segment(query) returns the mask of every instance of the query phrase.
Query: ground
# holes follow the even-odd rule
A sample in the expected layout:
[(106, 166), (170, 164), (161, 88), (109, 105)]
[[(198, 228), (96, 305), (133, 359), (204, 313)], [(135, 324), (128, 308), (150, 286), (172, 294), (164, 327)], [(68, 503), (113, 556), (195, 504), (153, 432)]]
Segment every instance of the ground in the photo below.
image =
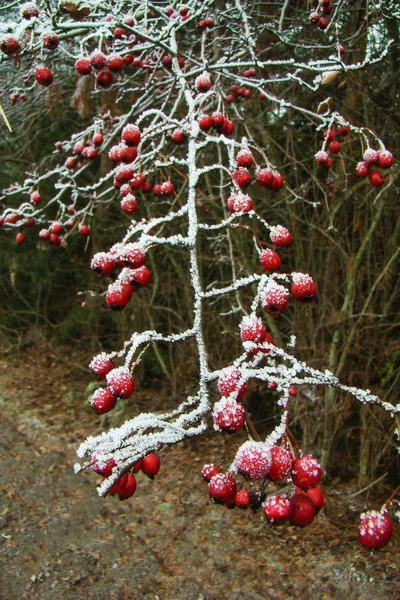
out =
[[(186, 442), (162, 452), (162, 469), (154, 481), (138, 476), (138, 490), (133, 498), (122, 503), (116, 497), (99, 498), (96, 491), (97, 475), (90, 471), (75, 476), (72, 466), (76, 460), (76, 448), (86, 436), (99, 433), (101, 422), (85, 405), (85, 389), (93, 377), (79, 367), (82, 360), (70, 351), (32, 348), (0, 357), (0, 415), (2, 426), (0, 442), (0, 596), (2, 600), (96, 599), (101, 600), (219, 600), (314, 599), (400, 600), (400, 528), (397, 523), (391, 543), (379, 552), (371, 553), (359, 545), (356, 536), (359, 513), (372, 501), (350, 484), (325, 486), (326, 506), (312, 525), (305, 529), (283, 526), (275, 529), (265, 523), (261, 513), (228, 509), (210, 503), (200, 471), (204, 462), (219, 461), (233, 438), (214, 434), (194, 442)], [(144, 408), (154, 390), (138, 393), (135, 402)], [(376, 502), (369, 508), (379, 508)]]

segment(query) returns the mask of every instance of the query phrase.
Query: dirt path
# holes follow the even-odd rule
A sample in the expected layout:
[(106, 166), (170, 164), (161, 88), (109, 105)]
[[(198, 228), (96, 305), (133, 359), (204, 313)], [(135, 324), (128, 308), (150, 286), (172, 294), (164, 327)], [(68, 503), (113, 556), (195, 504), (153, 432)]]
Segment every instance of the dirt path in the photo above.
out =
[(76, 448), (86, 435), (98, 433), (96, 418), (84, 406), (84, 390), (91, 377), (58, 360), (50, 352), (38, 353), (33, 357), (31, 352), (18, 359), (2, 359), (0, 363), (0, 416), (2, 424), (0, 448), (0, 600), (28, 599), (165, 600), (219, 600), (314, 599), (400, 600), (400, 532), (398, 524), (390, 546), (373, 555), (358, 545), (356, 534), (359, 512), (364, 508), (362, 497), (349, 498), (349, 488), (326, 489), (327, 507), (311, 527), (303, 529), (290, 527), (270, 528), (261, 515), (212, 505), (208, 500), (206, 486), (199, 474), (202, 464), (221, 457), (224, 452), (220, 445), (232, 443), (216, 436), (171, 448), (162, 453), (162, 470), (153, 482), (141, 476), (135, 497), (122, 503), (114, 497), (98, 498), (95, 488), (95, 473), (73, 474), (72, 465), (76, 460)]

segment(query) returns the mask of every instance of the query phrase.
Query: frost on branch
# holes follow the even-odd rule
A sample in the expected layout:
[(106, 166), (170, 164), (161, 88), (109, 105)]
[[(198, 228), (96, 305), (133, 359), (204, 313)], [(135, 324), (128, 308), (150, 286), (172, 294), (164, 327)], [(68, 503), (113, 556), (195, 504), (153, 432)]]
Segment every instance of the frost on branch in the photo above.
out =
[[(191, 294), (190, 320), (180, 319), (180, 330), (162, 331), (152, 325), (132, 334), (119, 349), (95, 356), (89, 366), (107, 386), (92, 396), (91, 405), (99, 415), (110, 411), (121, 398), (136, 398), (134, 370), (152, 346), (191, 342), (196, 354), (198, 376), (195, 389), (175, 409), (161, 414), (144, 413), (96, 437), (87, 439), (80, 447), (77, 471), (90, 467), (105, 476), (98, 489), (100, 494), (117, 493), (125, 499), (136, 491), (133, 474), (140, 470), (154, 477), (159, 468), (155, 454), (163, 448), (205, 432), (212, 416), (215, 430), (246, 433), (248, 440), (240, 446), (227, 474), (215, 473), (210, 482), (209, 495), (217, 502), (256, 509), (265, 499), (267, 480), (282, 481), (290, 477), (300, 491), (293, 502), (277, 497), (266, 505), (268, 518), (280, 520), (278, 508), (295, 524), (309, 524), (316, 514), (316, 500), (306, 496), (319, 480), (303, 466), (306, 473), (300, 479), (293, 465), (304, 458), (289, 430), (289, 410), (298, 386), (330, 386), (348, 392), (361, 402), (378, 405), (397, 416), (400, 409), (368, 392), (341, 384), (333, 373), (311, 368), (295, 356), (295, 338), (279, 344), (270, 330), (281, 313), (289, 314), (294, 302), (316, 299), (319, 273), (303, 273), (305, 265), (295, 264), (300, 271), (286, 272), (284, 253), (297, 244), (288, 224), (276, 222), (274, 202), (302, 202), (317, 206), (295, 189), (289, 168), (284, 178), (271, 150), (246, 123), (246, 102), (267, 102), (272, 111), (263, 111), (266, 129), (289, 113), (308, 120), (321, 133), (320, 149), (304, 157), (312, 169), (325, 173), (346, 157), (345, 144), (357, 144), (362, 160), (356, 167), (356, 176), (368, 179), (373, 189), (386, 183), (384, 173), (393, 166), (393, 157), (373, 131), (354, 125), (332, 108), (329, 99), (312, 108), (291, 101), (282, 96), (288, 85), (313, 93), (340, 76), (382, 61), (390, 45), (370, 42), (362, 62), (347, 63), (337, 39), (329, 32), (349, 17), (342, 11), (328, 13), (327, 3), (321, 2), (311, 15), (304, 13), (302, 27), (286, 18), (287, 2), (268, 20), (258, 14), (259, 5), (239, 0), (222, 8), (215, 2), (189, 2), (184, 11), (155, 2), (123, 1), (79, 3), (72, 12), (63, 4), (56, 13), (24, 7), (21, 20), (15, 24), (2, 23), (2, 64), (17, 59), (32, 60), (25, 89), (37, 99), (62, 78), (66, 63), (78, 77), (74, 96), (82, 116), (86, 114), (85, 86), (98, 111), (89, 126), (57, 144), (50, 168), (27, 174), (25, 181), (4, 191), (2, 199), (8, 202), (1, 219), (4, 229), (18, 231), (16, 241), (21, 244), (27, 227), (37, 228), (41, 243), (63, 248), (74, 233), (90, 236), (89, 222), (117, 206), (125, 231), (114, 244), (92, 255), (91, 271), (104, 282), (103, 294), (107, 306), (114, 311), (128, 310), (142, 289), (153, 286), (151, 260), (157, 252), (175, 253), (185, 266)], [(211, 306), (218, 314), (235, 318), (236, 335), (244, 346), (220, 368), (211, 367), (204, 315)], [(259, 440), (244, 401), (249, 386), (255, 380), (274, 393), (280, 417), (265, 439)], [(256, 269), (240, 257), (235, 245), (237, 235), (250, 240), (259, 258)], [(272, 57), (263, 50), (263, 36), (272, 31), (287, 49), (286, 58)], [(208, 281), (203, 246), (220, 267)], [(292, 56), (299, 30), (307, 32), (303, 51)], [(307, 35), (323, 53), (307, 54)], [(114, 98), (108, 110), (102, 108), (104, 89)], [(250, 486), (237, 492), (235, 474)], [(213, 42), (218, 42), (223, 51), (219, 57), (212, 55)], [(52, 187), (52, 196), (45, 198), (42, 190)], [(313, 457), (306, 463), (319, 473)], [(31, 56), (40, 56), (40, 65)]]

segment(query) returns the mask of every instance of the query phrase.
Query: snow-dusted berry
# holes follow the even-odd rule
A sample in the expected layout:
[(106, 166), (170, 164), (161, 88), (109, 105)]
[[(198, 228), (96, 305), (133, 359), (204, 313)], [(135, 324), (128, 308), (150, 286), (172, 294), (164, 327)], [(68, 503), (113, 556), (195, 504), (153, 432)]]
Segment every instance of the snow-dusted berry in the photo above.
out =
[(271, 455), (267, 446), (262, 442), (258, 442), (251, 440), (249, 440), (240, 446), (235, 456), (234, 463), (237, 470), (239, 472), (251, 480), (256, 481), (266, 477), (271, 466)]
[(303, 455), (302, 457), (294, 460), (292, 465), (291, 474), (292, 480), (295, 485), (303, 489), (314, 487), (319, 483), (322, 475), (322, 469), (318, 461), (312, 455)]
[(120, 367), (112, 370), (106, 375), (106, 379), (108, 388), (113, 395), (122, 398), (129, 398), (133, 393), (135, 386), (135, 382), (129, 370), (125, 367)]
[(270, 228), (270, 238), (272, 243), (277, 247), (282, 247), (292, 242), (293, 238), (289, 230), (281, 225), (277, 225)]
[(207, 464), (203, 466), (201, 473), (202, 476), (205, 481), (208, 482), (216, 475), (221, 472), (220, 468), (218, 465), (214, 464)]
[(370, 169), (368, 164), (364, 161), (359, 161), (356, 166), (355, 173), (358, 177), (363, 178), (367, 177), (369, 173)]
[(386, 150), (382, 150), (378, 151), (378, 163), (381, 168), (390, 168), (393, 164), (394, 160), (393, 155), (390, 151)]
[(307, 274), (299, 273), (292, 273), (292, 281), (291, 292), (295, 299), (305, 301), (311, 300), (316, 297), (317, 293), (317, 288), (315, 283), (311, 277)]
[(241, 490), (236, 492), (235, 497), (235, 503), (236, 507), (243, 509), (245, 509), (249, 506), (250, 502), (250, 495), (248, 491), (249, 490), (243, 489)]
[(101, 379), (105, 379), (108, 373), (115, 368), (114, 362), (110, 359), (108, 357), (105, 353), (101, 353), (93, 358), (90, 364), (89, 363), (89, 368)]
[(108, 388), (98, 388), (93, 394), (90, 401), (90, 405), (99, 416), (106, 413), (113, 409), (117, 401), (116, 396), (111, 393)]
[(380, 512), (372, 510), (362, 514), (358, 531), (358, 539), (361, 544), (370, 549), (379, 549), (387, 545), (391, 538), (393, 531), (393, 525), (389, 516), (384, 512)]
[(228, 198), (227, 203), (228, 208), (230, 212), (234, 213), (238, 213), (242, 212), (245, 213), (253, 210), (253, 202), (250, 196), (246, 195), (241, 192), (238, 192), (233, 194)]
[(379, 187), (383, 185), (384, 183), (384, 179), (383, 174), (379, 171), (371, 171), (369, 174), (369, 180), (370, 184), (374, 187)]
[(291, 501), (287, 498), (283, 496), (277, 495), (268, 498), (263, 505), (263, 511), (265, 518), (269, 521), (274, 525), (279, 525), (283, 524), (288, 521), (291, 516), (293, 511), (293, 507)]
[(326, 151), (321, 150), (315, 154), (315, 159), (317, 163), (320, 168), (330, 168), (332, 165), (332, 161), (329, 155)]
[(281, 446), (274, 446), (270, 449), (271, 457), (271, 464), (270, 468), (268, 472), (268, 477), (273, 481), (280, 481), (288, 476), (292, 466), (292, 458), (290, 452)]
[(213, 414), (214, 428), (221, 431), (234, 432), (242, 428), (246, 419), (246, 412), (242, 405), (235, 400), (230, 398), (223, 397), (220, 401), (216, 402), (213, 409)]
[(35, 70), (35, 79), (40, 85), (47, 86), (51, 85), (53, 81), (53, 75), (51, 71), (48, 67), (42, 66), (38, 66)]
[(281, 312), (287, 308), (289, 297), (289, 291), (283, 286), (277, 283), (273, 280), (269, 280), (265, 288), (262, 290), (261, 297), (262, 306), (267, 313), (275, 316), (279, 315)]
[(209, 76), (206, 72), (201, 75), (198, 76), (195, 81), (195, 85), (198, 92), (203, 93), (208, 92), (211, 88), (211, 81)]
[(247, 382), (240, 383), (241, 378), (242, 380), (242, 375), (239, 369), (235, 367), (229, 367), (223, 371), (219, 377), (218, 382), (218, 388), (219, 392), (222, 396), (227, 397), (234, 393), (237, 399), (242, 398), (245, 394), (247, 390)]
[(56, 50), (59, 45), (59, 39), (58, 35), (54, 32), (50, 31), (43, 33), (42, 38), (43, 47), (49, 50)]
[(213, 502), (221, 504), (229, 503), (234, 502), (236, 491), (236, 483), (232, 476), (224, 473), (219, 473), (212, 477), (208, 485), (208, 492), (209, 496)]
[(135, 125), (131, 124), (127, 124), (122, 130), (121, 135), (121, 139), (129, 146), (137, 146), (141, 139), (141, 132), (139, 128)]
[(281, 265), (281, 260), (278, 254), (273, 250), (268, 248), (263, 250), (260, 254), (259, 259), (261, 264), (265, 270), (269, 273), (276, 271)]
[(251, 342), (260, 343), (264, 341), (266, 330), (265, 324), (263, 323), (262, 319), (253, 315), (244, 316), (239, 326), (240, 328), (240, 337), (242, 342)]
[(130, 193), (126, 195), (121, 199), (120, 204), (121, 209), (126, 215), (130, 216), (136, 213), (138, 209), (138, 203), (134, 195)]
[(93, 455), (93, 463), (90, 468), (97, 473), (102, 475), (105, 477), (109, 477), (111, 474), (113, 469), (117, 464), (114, 458), (108, 458), (102, 452), (98, 452)]
[(368, 164), (369, 165), (378, 163), (379, 159), (379, 155), (377, 151), (373, 149), (369, 148), (364, 152), (363, 157), (364, 162)]
[(86, 75), (90, 74), (92, 70), (92, 66), (89, 58), (82, 57), (82, 58), (77, 59), (75, 63), (75, 68), (77, 72), (81, 75)]
[(122, 264), (133, 269), (136, 269), (140, 267), (144, 264), (146, 256), (142, 249), (136, 244), (132, 243), (129, 243), (123, 246), (118, 254), (118, 258), (121, 263)]
[(252, 167), (254, 163), (254, 158), (252, 153), (247, 149), (244, 149), (240, 150), (236, 157), (236, 160), (238, 167), (243, 167), (248, 169)]
[(91, 262), (91, 269), (95, 272), (98, 277), (108, 277), (112, 272), (115, 266), (115, 261), (113, 257), (109, 253), (103, 252), (99, 252), (94, 255)]
[(239, 167), (231, 173), (232, 178), (239, 187), (243, 189), (244, 188), (248, 187), (248, 186), (251, 182), (251, 175), (248, 169), (244, 167)]
[(281, 174), (276, 171), (273, 171), (273, 177), (272, 181), (270, 185), (271, 188), (276, 190), (281, 189), (284, 185), (284, 180)]
[(274, 174), (272, 170), (267, 168), (263, 168), (258, 171), (256, 175), (256, 180), (258, 184), (264, 187), (270, 187), (274, 178)]

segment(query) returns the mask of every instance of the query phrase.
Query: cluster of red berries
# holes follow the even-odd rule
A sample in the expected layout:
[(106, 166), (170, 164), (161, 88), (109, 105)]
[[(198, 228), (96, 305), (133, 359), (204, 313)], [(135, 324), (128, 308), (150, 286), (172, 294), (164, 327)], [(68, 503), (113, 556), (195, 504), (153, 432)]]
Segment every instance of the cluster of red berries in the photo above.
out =
[(210, 130), (212, 127), (217, 132), (226, 135), (231, 135), (234, 130), (234, 124), (231, 120), (224, 116), (225, 115), (217, 110), (210, 115), (203, 113), (200, 114), (197, 119), (200, 129), (205, 132)]
[[(222, 473), (220, 467), (214, 464), (205, 465), (202, 470), (203, 478), (209, 483), (208, 490), (211, 501), (232, 508), (236, 507), (244, 509), (250, 506), (255, 511), (262, 505), (265, 516), (269, 522), (275, 525), (280, 525), (288, 521), (294, 525), (305, 526), (310, 524), (324, 503), (324, 496), (321, 489), (318, 485), (322, 475), (322, 470), (317, 460), (310, 455), (304, 455), (299, 458), (294, 459), (289, 451), (283, 446), (277, 446), (267, 447), (264, 443), (249, 440), (239, 448), (234, 461), (234, 470), (250, 483), (250, 489), (244, 487), (238, 491), (238, 485), (232, 473)], [(267, 499), (265, 491), (268, 481), (281, 482), (289, 477), (296, 488), (294, 493), (289, 497), (277, 495), (271, 496)]]
[[(135, 464), (129, 472), (123, 474), (111, 488), (109, 492), (112, 495), (118, 495), (121, 500), (125, 500), (133, 496), (137, 488), (137, 482), (134, 475), (140, 471), (145, 474), (152, 480), (160, 469), (160, 456), (155, 452), (151, 452)], [(113, 458), (104, 460), (100, 454), (96, 454), (93, 458), (92, 470), (103, 476), (103, 481), (109, 477), (112, 473), (113, 469), (117, 464)]]
[(67, 157), (64, 164), (70, 171), (84, 167), (84, 159), (94, 161), (98, 156), (98, 148), (104, 143), (104, 137), (102, 133), (96, 132), (90, 140), (79, 140), (74, 144), (72, 152), (74, 156)]
[(319, 167), (323, 169), (328, 169), (332, 167), (332, 160), (331, 155), (339, 154), (341, 150), (341, 143), (342, 139), (347, 137), (350, 133), (350, 130), (347, 126), (341, 125), (336, 129), (332, 127), (324, 132), (324, 144), (327, 148), (327, 150), (321, 150), (315, 154), (315, 159)]
[(375, 187), (381, 187), (384, 183), (384, 177), (382, 172), (377, 168), (384, 169), (390, 168), (393, 164), (394, 160), (392, 153), (385, 149), (376, 150), (369, 148), (364, 153), (363, 158), (364, 159), (357, 164), (355, 172), (358, 177), (363, 178), (368, 176), (370, 184)]
[[(252, 89), (245, 86), (239, 86), (236, 84), (231, 85), (231, 93), (226, 96), (225, 99), (226, 103), (231, 104), (236, 100), (250, 98), (252, 95)], [(246, 77), (252, 77), (256, 72), (255, 68), (252, 67), (244, 71), (243, 75)]]
[(329, 24), (329, 16), (332, 12), (334, 7), (333, 3), (329, 0), (319, 0), (319, 3), (317, 9), (313, 11), (310, 15), (310, 23), (317, 26), (323, 30), (327, 28)]
[(102, 353), (94, 357), (89, 366), (94, 373), (102, 380), (106, 380), (107, 384), (107, 388), (100, 388), (95, 391), (90, 401), (90, 405), (97, 414), (101, 415), (106, 413), (113, 409), (119, 398), (127, 399), (132, 396), (135, 386), (135, 382), (129, 370), (125, 367), (116, 367), (113, 361), (107, 355)]

